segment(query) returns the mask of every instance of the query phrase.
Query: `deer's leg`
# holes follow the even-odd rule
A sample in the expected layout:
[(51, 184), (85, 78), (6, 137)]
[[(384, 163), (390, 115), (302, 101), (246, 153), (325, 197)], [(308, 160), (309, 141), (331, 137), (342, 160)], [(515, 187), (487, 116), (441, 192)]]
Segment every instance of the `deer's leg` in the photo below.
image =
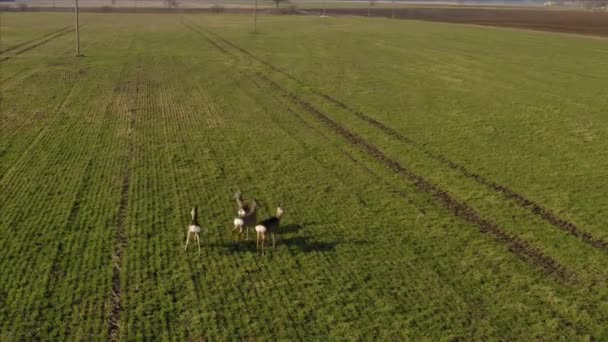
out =
[(256, 251), (259, 250), (259, 246), (260, 234), (261, 233), (257, 232), (256, 245)]
[(246, 239), (248, 242), (248, 237), (249, 227), (248, 225), (245, 229), (246, 231)]
[(200, 238), (198, 233), (196, 233), (195, 236), (197, 242), (198, 250), (198, 255), (200, 255)]
[(273, 248), (273, 250), (276, 250), (275, 239), (275, 234), (273, 232), (272, 236)]
[(184, 250), (186, 250), (188, 245), (190, 234), (189, 230), (187, 233), (187, 238), (185, 248)]

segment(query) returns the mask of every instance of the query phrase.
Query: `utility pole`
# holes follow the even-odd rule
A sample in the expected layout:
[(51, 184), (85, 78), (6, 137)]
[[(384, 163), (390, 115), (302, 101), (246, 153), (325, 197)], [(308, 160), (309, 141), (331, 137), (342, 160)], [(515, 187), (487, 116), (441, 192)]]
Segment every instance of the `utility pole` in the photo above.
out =
[(81, 55), (80, 52), (80, 47), (79, 28), (79, 11), (78, 0), (75, 0), (75, 22), (76, 42), (76, 55), (77, 57)]
[(257, 12), (258, 0), (255, 0), (254, 11), (254, 33), (257, 33)]
[(395, 19), (395, 0), (392, 0), (392, 9), (391, 13), (392, 11), (391, 18), (394, 19)]
[(326, 0), (324, 0), (323, 3), (322, 13), (322, 17), (323, 23), (326, 23)]

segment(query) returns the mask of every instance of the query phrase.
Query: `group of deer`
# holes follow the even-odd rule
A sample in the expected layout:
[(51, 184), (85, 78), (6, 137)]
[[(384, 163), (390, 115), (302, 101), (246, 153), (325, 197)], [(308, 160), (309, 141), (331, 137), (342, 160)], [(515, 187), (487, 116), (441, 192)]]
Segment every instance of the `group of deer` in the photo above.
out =
[[(239, 189), (234, 196), (238, 206), (237, 215), (233, 222), (234, 226), (232, 232), (237, 232), (239, 241), (244, 233), (248, 241), (249, 228), (254, 228), (257, 234), (256, 250), (260, 250), (260, 244), (262, 256), (265, 254), (265, 242), (268, 235), (272, 238), (273, 248), (276, 249), (275, 236), (278, 234), (280, 222), (284, 212), (282, 206), (277, 206), (277, 210), (275, 216), (266, 219), (260, 222), (257, 221), (257, 205), (255, 200), (243, 201), (242, 193)], [(191, 212), (192, 220), (187, 231), (187, 237), (185, 249), (186, 251), (191, 234), (193, 235), (197, 242), (199, 254), (200, 254), (200, 239), (199, 234), (201, 231), (201, 227), (198, 222), (198, 212), (195, 206)]]

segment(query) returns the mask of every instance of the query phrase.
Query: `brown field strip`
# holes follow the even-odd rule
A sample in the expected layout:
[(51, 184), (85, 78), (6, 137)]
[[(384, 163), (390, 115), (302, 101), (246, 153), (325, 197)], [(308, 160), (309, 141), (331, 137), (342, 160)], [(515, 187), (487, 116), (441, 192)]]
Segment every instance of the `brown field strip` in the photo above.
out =
[[(466, 7), (431, 7), (409, 8), (395, 8), (394, 13), (395, 19), (404, 19), (479, 25), (556, 32), (608, 37), (608, 13), (598, 11), (594, 12), (582, 10), (556, 10), (540, 8), (525, 9), (503, 8), (474, 8)], [(367, 16), (368, 12), (367, 8), (333, 8), (326, 11), (327, 15), (344, 15)], [(394, 14), (391, 8), (372, 8), (369, 14), (374, 17), (380, 17), (389, 18)], [(307, 13), (314, 14), (320, 13), (321, 9), (306, 9)]]

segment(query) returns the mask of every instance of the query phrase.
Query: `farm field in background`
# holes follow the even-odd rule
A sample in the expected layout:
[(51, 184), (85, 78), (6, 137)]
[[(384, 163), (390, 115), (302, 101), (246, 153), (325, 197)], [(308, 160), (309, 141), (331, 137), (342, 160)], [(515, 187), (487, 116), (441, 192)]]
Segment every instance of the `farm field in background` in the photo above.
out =
[[(82, 58), (75, 58), (71, 15), (64, 13), (3, 13), (0, 26), (0, 339), (170, 339), (183, 340), (268, 339), (543, 339), (608, 338), (608, 115), (608, 46), (605, 40), (540, 32), (439, 23), (344, 17), (326, 19), (301, 16), (260, 16), (257, 34), (252, 34), (252, 17), (241, 15), (118, 14), (82, 14), (81, 21)], [(261, 203), (260, 217), (272, 215), (278, 202), (286, 209), (276, 250), (262, 257), (255, 253), (255, 240), (237, 244), (230, 232), (236, 210), (232, 196), (237, 188)], [(201, 224), (209, 231), (203, 235), (201, 256), (193, 248), (183, 251), (191, 207), (198, 205)]]

